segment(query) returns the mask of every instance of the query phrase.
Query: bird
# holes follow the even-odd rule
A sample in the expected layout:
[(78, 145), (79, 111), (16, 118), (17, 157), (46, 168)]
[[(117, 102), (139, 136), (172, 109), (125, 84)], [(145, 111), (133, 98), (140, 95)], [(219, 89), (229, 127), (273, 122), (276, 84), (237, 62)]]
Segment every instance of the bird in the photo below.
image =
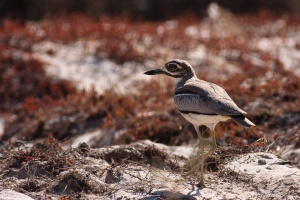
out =
[[(200, 166), (200, 171), (201, 175), (199, 185), (201, 187), (205, 187), (204, 180), (204, 162), (216, 149), (215, 127), (219, 122), (231, 119), (236, 123), (244, 127), (251, 127), (256, 125), (245, 116), (247, 113), (236, 105), (236, 104), (223, 88), (213, 83), (202, 80), (197, 78), (195, 71), (191, 65), (186, 60), (174, 59), (173, 60), (166, 62), (163, 67), (145, 72), (146, 75), (154, 75), (161, 74), (173, 78), (176, 83), (176, 86), (173, 95), (174, 101), (179, 112), (183, 117), (193, 125), (196, 131), (199, 142), (200, 158), (190, 171), (184, 174), (185, 177), (193, 174), (198, 171)], [(211, 132), (212, 141), (208, 152), (204, 155), (204, 143), (203, 138), (199, 129), (202, 125), (206, 126)]]

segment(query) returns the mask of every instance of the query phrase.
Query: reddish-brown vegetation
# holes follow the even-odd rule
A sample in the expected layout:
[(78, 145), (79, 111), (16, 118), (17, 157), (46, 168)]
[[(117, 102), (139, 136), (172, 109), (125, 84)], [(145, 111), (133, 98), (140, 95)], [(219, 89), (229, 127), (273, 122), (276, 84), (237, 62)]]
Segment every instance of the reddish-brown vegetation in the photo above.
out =
[[(95, 40), (100, 42), (96, 55), (104, 58), (108, 58), (120, 63), (130, 60), (140, 62), (149, 59), (161, 58), (164, 51), (156, 51), (161, 48), (185, 55), (186, 51), (200, 44), (205, 45), (209, 51), (217, 55), (223, 50), (228, 50), (224, 58), (240, 67), (241, 71), (226, 79), (220, 79), (217, 74), (210, 76), (206, 73), (199, 73), (199, 78), (214, 82), (224, 87), (236, 102), (248, 111), (249, 117), (259, 126), (249, 130), (245, 130), (231, 122), (218, 126), (217, 131), (219, 140), (237, 144), (250, 143), (261, 137), (261, 133), (280, 133), (285, 134), (284, 142), (293, 141), (298, 131), (288, 131), (290, 125), (294, 129), (299, 119), (299, 91), (300, 85), (299, 78), (291, 72), (284, 69), (280, 61), (266, 53), (251, 49), (247, 42), (249, 38), (275, 36), (284, 37), (283, 32), (261, 31), (267, 22), (279, 19), (267, 13), (261, 13), (257, 16), (236, 16), (236, 23), (242, 27), (243, 31), (239, 38), (235, 34), (220, 38), (213, 34), (207, 39), (186, 35), (185, 28), (192, 25), (198, 26), (202, 23), (214, 26), (213, 22), (203, 22), (196, 18), (190, 17), (182, 17), (172, 21), (164, 22), (133, 22), (127, 19), (103, 17), (96, 20), (82, 15), (65, 15), (48, 20), (44, 20), (37, 24), (30, 22), (22, 24), (6, 19), (2, 21), (0, 33), (1, 61), (0, 73), (1, 91), (1, 111), (8, 113), (5, 117), (7, 121), (4, 135), (2, 139), (16, 138), (31, 139), (42, 137), (52, 134), (59, 139), (65, 139), (82, 133), (86, 130), (98, 128), (119, 130), (123, 129), (127, 132), (114, 143), (126, 143), (148, 138), (152, 140), (170, 144), (180, 144), (188, 141), (195, 136), (192, 126), (181, 118), (175, 108), (171, 98), (174, 85), (166, 79), (163, 85), (156, 80), (149, 83), (139, 83), (137, 94), (121, 95), (108, 90), (101, 95), (95, 93), (77, 92), (68, 82), (47, 77), (43, 68), (43, 63), (30, 57), (32, 45), (45, 40), (67, 43), (79, 40)], [(250, 52), (259, 54), (265, 64), (259, 67), (250, 62), (247, 56)], [(285, 28), (299, 24), (297, 18), (280, 17), (286, 24)], [(195, 68), (203, 67), (205, 69), (211, 65), (204, 60), (203, 65)], [(229, 50), (235, 50), (239, 52), (238, 56), (232, 56)], [(289, 117), (294, 117), (296, 121), (290, 122)], [(272, 70), (266, 63), (273, 63)], [(16, 114), (13, 120), (9, 113)]]

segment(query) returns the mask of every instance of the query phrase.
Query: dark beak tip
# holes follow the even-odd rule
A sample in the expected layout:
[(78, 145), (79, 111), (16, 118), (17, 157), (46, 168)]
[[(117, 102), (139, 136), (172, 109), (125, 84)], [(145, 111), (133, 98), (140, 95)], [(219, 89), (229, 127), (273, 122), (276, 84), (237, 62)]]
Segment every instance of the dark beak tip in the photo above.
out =
[(152, 70), (144, 72), (145, 75), (153, 75), (157, 74), (156, 70)]

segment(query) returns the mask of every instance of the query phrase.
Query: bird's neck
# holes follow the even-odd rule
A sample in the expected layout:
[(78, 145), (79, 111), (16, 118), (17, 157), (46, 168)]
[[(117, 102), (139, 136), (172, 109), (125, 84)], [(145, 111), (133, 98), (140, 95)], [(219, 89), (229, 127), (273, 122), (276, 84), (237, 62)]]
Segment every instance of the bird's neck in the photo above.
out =
[(197, 78), (197, 76), (195, 75), (190, 75), (192, 76), (188, 76), (177, 78), (173, 78), (173, 80), (174, 80), (176, 85), (182, 85), (188, 80), (193, 78)]
[(183, 78), (173, 78), (173, 79), (174, 80), (175, 84), (179, 84), (178, 83), (183, 80)]

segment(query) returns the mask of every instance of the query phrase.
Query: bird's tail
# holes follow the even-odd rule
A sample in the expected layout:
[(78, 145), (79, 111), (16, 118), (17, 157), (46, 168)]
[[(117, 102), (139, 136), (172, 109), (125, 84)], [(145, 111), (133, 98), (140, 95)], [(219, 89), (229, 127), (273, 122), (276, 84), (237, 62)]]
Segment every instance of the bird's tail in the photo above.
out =
[(242, 126), (247, 127), (256, 126), (256, 125), (243, 115), (239, 115), (237, 116), (231, 116), (232, 120), (236, 123)]

